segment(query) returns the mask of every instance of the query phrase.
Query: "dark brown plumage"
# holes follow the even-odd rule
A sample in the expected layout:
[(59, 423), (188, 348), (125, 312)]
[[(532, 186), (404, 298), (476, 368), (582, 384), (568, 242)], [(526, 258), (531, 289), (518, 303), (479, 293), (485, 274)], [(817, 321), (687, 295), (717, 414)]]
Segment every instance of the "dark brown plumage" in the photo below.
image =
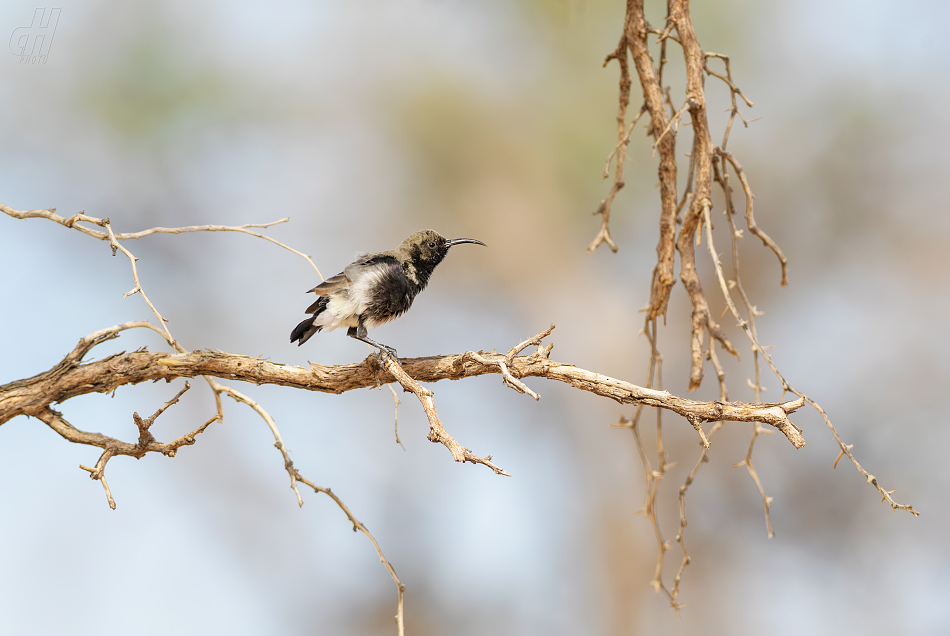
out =
[(433, 271), (445, 257), (452, 246), (463, 243), (485, 244), (474, 239), (446, 239), (433, 230), (420, 230), (406, 239), (394, 250), (366, 255), (346, 267), (343, 272), (325, 281), (310, 291), (318, 294), (318, 299), (305, 311), (313, 315), (298, 324), (291, 334), (290, 341), (301, 345), (319, 331), (348, 327), (347, 335), (372, 345), (396, 358), (396, 350), (367, 338), (367, 330), (395, 319), (407, 311), (415, 298), (426, 286)]

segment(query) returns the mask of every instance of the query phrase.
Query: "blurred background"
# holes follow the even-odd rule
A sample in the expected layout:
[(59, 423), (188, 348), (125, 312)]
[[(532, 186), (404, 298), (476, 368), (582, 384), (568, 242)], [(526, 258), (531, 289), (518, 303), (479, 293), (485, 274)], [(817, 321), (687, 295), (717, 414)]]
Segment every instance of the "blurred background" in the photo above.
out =
[[(398, 412), (403, 451), (394, 441), (392, 394), (372, 388), (335, 397), (276, 387), (238, 386), (272, 413), (301, 473), (338, 493), (375, 535), (405, 584), (408, 634), (725, 634), (945, 634), (950, 590), (944, 383), (948, 376), (946, 215), (948, 52), (944, 31), (950, 6), (934, 1), (731, 2), (693, 3), (694, 24), (704, 49), (732, 55), (734, 79), (754, 102), (750, 128), (735, 127), (729, 145), (751, 178), (759, 224), (779, 242), (791, 262), (789, 287), (781, 289), (778, 263), (753, 237), (742, 240), (745, 286), (761, 311), (758, 334), (789, 381), (821, 403), (865, 467), (923, 515), (893, 514), (849, 463), (832, 470), (838, 447), (814, 411), (795, 414), (809, 445), (797, 452), (779, 435), (759, 437), (754, 460), (772, 503), (773, 540), (767, 538), (760, 497), (743, 467), (751, 425), (725, 424), (687, 497), (689, 566), (682, 585), (680, 616), (650, 587), (657, 543), (642, 515), (644, 476), (631, 433), (609, 425), (633, 410), (552, 382), (527, 380), (543, 396), (539, 403), (503, 387), (498, 375), (433, 386), (441, 416), (458, 441), (513, 473), (511, 479), (452, 461), (446, 449), (427, 442), (425, 414), (409, 394)], [(621, 251), (584, 254), (598, 227), (604, 158), (614, 145), (618, 66), (600, 67), (620, 36), (624, 3), (574, 0), (349, 2), (64, 2), (46, 64), (22, 64), (10, 49), (0, 57), (0, 201), (20, 210), (49, 207), (110, 218), (117, 232), (163, 226), (291, 221), (267, 233), (311, 255), (327, 277), (363, 252), (389, 249), (419, 227), (483, 240), (489, 248), (456, 248), (407, 316), (372, 334), (407, 357), (509, 347), (555, 322), (553, 359), (642, 384), (649, 350), (639, 333), (654, 261), (659, 206), (655, 160), (642, 125), (632, 138), (625, 188), (614, 203), (613, 235)], [(394, 634), (395, 588), (372, 548), (328, 498), (306, 494), (299, 510), (269, 431), (249, 409), (228, 401), (225, 418), (175, 457), (114, 458), (106, 471), (118, 510), (77, 465), (94, 465), (100, 451), (67, 443), (35, 419), (16, 418), (0, 429), (0, 631), (4, 634)], [(130, 240), (146, 290), (186, 348), (214, 348), (299, 365), (359, 362), (368, 350), (339, 332), (320, 335), (300, 349), (287, 343), (318, 279), (303, 258), (240, 234), (194, 234)], [(133, 285), (128, 262), (100, 242), (49, 222), (0, 217), (0, 384), (48, 370), (87, 333), (124, 321), (154, 319), (140, 296), (121, 298)], [(133, 411), (149, 415), (181, 388), (179, 381), (72, 399), (60, 408), (76, 427), (134, 440)], [(683, 420), (667, 415), (665, 443), (674, 468), (661, 483), (658, 503), (664, 535), (671, 542), (677, 530), (677, 489), (700, 453), (695, 433)], [(679, 282), (660, 338), (666, 388), (685, 395), (689, 358), (689, 307)], [(208, 387), (196, 380), (183, 401), (160, 418), (152, 432), (166, 441), (212, 416)], [(731, 399), (750, 400), (751, 353), (740, 331), (722, 319), (744, 360), (726, 360)], [(0, 36), (30, 25), (37, 5), (13, 0), (0, 4)], [(127, 333), (93, 353), (168, 347), (152, 333)], [(729, 92), (707, 80), (714, 137), (722, 134)], [(713, 313), (723, 311), (704, 246), (699, 261)], [(666, 79), (682, 103), (682, 74), (672, 45)], [(718, 396), (709, 365), (698, 399)], [(665, 2), (649, 2), (650, 20), (662, 25)], [(690, 131), (677, 138), (684, 174)], [(680, 560), (673, 551), (664, 574), (670, 584)], [(769, 377), (764, 400), (779, 399), (778, 385)], [(719, 226), (717, 249), (728, 253), (727, 237)]]

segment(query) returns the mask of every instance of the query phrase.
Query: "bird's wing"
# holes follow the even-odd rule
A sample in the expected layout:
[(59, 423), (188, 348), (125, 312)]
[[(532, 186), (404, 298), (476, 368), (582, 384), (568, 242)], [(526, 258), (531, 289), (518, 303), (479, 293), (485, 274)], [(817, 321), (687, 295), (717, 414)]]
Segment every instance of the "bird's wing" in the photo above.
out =
[(322, 296), (327, 294), (348, 284), (347, 278), (344, 273), (340, 273), (326, 280), (319, 285), (308, 291), (307, 293), (314, 292)]
[(396, 268), (401, 272), (402, 267), (398, 260), (387, 254), (366, 255), (345, 268), (343, 274), (350, 283), (356, 282), (371, 272), (381, 272)]
[(324, 296), (336, 290), (347, 286), (354, 282), (369, 270), (378, 268), (382, 265), (401, 268), (400, 262), (391, 256), (384, 254), (371, 254), (360, 258), (346, 267), (344, 271), (326, 280), (309, 291)]

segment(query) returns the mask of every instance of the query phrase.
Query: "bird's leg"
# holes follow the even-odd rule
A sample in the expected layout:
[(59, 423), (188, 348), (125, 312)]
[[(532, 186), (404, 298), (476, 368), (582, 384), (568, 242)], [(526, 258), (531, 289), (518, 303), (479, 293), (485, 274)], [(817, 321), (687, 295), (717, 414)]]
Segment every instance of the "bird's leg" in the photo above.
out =
[(398, 358), (397, 351), (393, 348), (376, 342), (368, 337), (366, 328), (361, 319), (357, 327), (349, 327), (347, 334), (348, 336), (366, 343), (380, 350), (380, 355), (384, 353), (390, 356), (396, 361)]

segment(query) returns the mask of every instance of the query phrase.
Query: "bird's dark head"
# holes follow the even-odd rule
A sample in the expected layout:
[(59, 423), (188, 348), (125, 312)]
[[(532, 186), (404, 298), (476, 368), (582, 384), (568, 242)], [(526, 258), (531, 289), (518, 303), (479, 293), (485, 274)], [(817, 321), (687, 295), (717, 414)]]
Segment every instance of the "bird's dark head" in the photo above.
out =
[(412, 261), (415, 266), (430, 272), (443, 260), (452, 246), (463, 243), (485, 244), (480, 241), (465, 238), (455, 239), (447, 239), (433, 230), (419, 230), (406, 239), (397, 250), (406, 259)]

